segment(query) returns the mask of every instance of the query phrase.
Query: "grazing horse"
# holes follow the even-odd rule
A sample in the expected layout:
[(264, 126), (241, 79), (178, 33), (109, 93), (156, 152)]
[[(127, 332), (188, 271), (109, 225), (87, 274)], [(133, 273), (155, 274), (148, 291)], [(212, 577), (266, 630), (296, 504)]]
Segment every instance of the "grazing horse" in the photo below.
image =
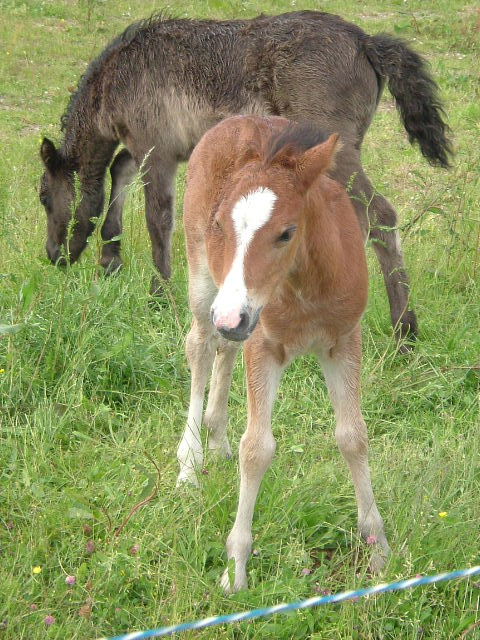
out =
[(377, 544), (371, 559), (371, 570), (380, 571), (390, 550), (372, 491), (367, 454), (367, 433), (360, 406), (361, 320), (367, 301), (368, 278), (362, 231), (344, 187), (326, 176), (340, 148), (337, 134), (328, 136), (310, 125), (294, 125), (279, 117), (238, 116), (227, 119), (205, 134), (191, 156), (185, 198), (185, 224), (189, 270), (189, 295), (193, 321), (185, 346), (191, 370), (191, 394), (187, 425), (177, 452), (180, 467), (178, 482), (197, 482), (196, 472), (204, 459), (200, 433), (206, 384), (213, 367), (205, 419), (209, 432), (209, 448), (230, 456), (227, 434), (227, 398), (238, 344), (245, 340), (248, 396), (248, 423), (240, 444), (240, 494), (236, 520), (227, 542), (228, 558), (235, 561), (235, 582), (231, 584), (226, 570), (221, 581), (226, 591), (242, 589), (247, 586), (246, 565), (252, 542), (251, 529), (254, 507), (263, 475), (271, 463), (276, 448), (271, 428), (272, 407), (283, 369), (297, 356), (311, 351), (319, 356), (336, 417), (336, 441), (350, 468), (357, 499), (359, 528), (363, 537)]
[[(47, 253), (52, 262), (77, 261), (103, 209), (105, 172), (120, 142), (126, 147), (111, 164), (112, 186), (110, 203), (102, 233), (103, 244), (101, 263), (110, 272), (121, 267), (120, 239), (125, 188), (139, 167), (143, 167), (147, 224), (152, 246), (153, 261), (163, 279), (171, 277), (170, 248), (175, 175), (178, 162), (185, 161), (203, 134), (222, 119), (235, 114), (281, 115), (296, 121), (311, 121), (327, 132), (338, 132), (343, 140), (336, 167), (330, 170), (331, 177), (348, 186), (364, 235), (370, 235), (381, 266), (389, 299), (392, 322), (398, 337), (415, 337), (417, 330), (416, 315), (409, 308), (409, 286), (402, 255), (396, 213), (388, 201), (375, 191), (361, 165), (361, 144), (373, 117), (386, 82), (395, 100), (410, 141), (418, 143), (424, 156), (434, 164), (446, 167), (451, 150), (435, 83), (430, 76), (422, 58), (399, 40), (387, 35), (371, 36), (335, 15), (310, 10), (269, 17), (225, 21), (154, 18), (132, 25), (108, 46), (88, 68), (62, 119), (64, 139), (59, 149), (48, 139), (43, 140), (40, 151), (45, 168), (39, 195), (47, 213)], [(79, 177), (81, 191), (73, 228), (70, 224), (76, 172)], [(161, 289), (161, 280), (153, 278), (151, 292)]]

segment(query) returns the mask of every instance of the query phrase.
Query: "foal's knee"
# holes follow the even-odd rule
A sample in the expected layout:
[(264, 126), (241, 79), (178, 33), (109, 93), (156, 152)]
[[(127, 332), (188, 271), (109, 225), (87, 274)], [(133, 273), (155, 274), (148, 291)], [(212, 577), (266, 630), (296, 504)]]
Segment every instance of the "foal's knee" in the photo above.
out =
[(190, 369), (195, 363), (200, 362), (209, 357), (213, 357), (214, 352), (216, 347), (215, 340), (212, 333), (202, 329), (194, 324), (187, 335), (186, 342), (186, 354)]
[(366, 458), (368, 451), (368, 444), (366, 428), (363, 419), (359, 419), (355, 423), (343, 424), (338, 424), (335, 433), (336, 442), (342, 454), (346, 459), (359, 458)]
[(273, 460), (276, 448), (276, 443), (272, 433), (247, 433), (242, 436), (239, 449), (241, 465), (243, 473), (250, 475), (263, 474)]

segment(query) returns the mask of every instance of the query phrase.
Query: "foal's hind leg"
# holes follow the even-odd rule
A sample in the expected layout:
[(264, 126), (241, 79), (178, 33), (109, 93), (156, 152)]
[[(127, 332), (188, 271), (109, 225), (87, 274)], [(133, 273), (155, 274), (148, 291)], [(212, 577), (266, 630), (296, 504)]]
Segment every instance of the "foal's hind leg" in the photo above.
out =
[(120, 255), (120, 240), (113, 240), (111, 239), (121, 235), (122, 231), (122, 219), (123, 209), (127, 193), (127, 189), (137, 172), (137, 168), (133, 159), (127, 149), (123, 149), (115, 158), (110, 168), (111, 178), (111, 191), (109, 205), (105, 220), (101, 230), (101, 236), (104, 243), (102, 247), (101, 264), (104, 268), (107, 274), (116, 272), (122, 265), (122, 261)]
[(368, 451), (367, 432), (360, 406), (360, 391), (359, 387), (361, 352), (361, 340), (360, 325), (349, 336), (341, 337), (335, 347), (327, 354), (321, 354), (320, 359), (336, 417), (336, 440), (343, 456), (349, 465), (356, 493), (358, 512), (358, 522), (361, 535), (370, 543), (375, 545), (370, 565), (373, 572), (381, 570), (390, 551), (384, 532), (383, 522), (376, 504), (371, 483), (368, 461)]

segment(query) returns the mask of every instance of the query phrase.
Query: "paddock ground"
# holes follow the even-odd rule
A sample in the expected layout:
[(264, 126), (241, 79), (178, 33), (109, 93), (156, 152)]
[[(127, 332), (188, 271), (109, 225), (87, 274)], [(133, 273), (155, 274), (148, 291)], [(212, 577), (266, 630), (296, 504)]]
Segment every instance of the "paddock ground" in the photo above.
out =
[[(80, 262), (64, 272), (47, 264), (44, 253), (46, 220), (37, 193), (41, 169), (38, 152), (41, 134), (60, 141), (59, 119), (86, 63), (129, 23), (160, 8), (150, 0), (0, 0), (0, 334), (0, 637), (7, 639), (86, 639), (300, 599), (324, 590), (338, 591), (374, 583), (367, 573), (368, 551), (356, 538), (354, 492), (334, 442), (332, 413), (315, 359), (299, 360), (284, 378), (273, 417), (278, 453), (263, 485), (254, 520), (255, 554), (250, 563), (250, 590), (227, 598), (217, 587), (224, 560), (224, 542), (236, 512), (238, 463), (207, 460), (201, 491), (175, 492), (176, 448), (186, 415), (189, 379), (184, 356), (184, 339), (190, 322), (186, 301), (186, 268), (181, 216), (185, 169), (179, 171), (173, 278), (160, 311), (149, 306), (148, 285), (152, 273), (140, 183), (133, 184), (128, 200), (123, 245), (125, 268), (117, 278), (104, 279), (97, 266), (98, 233)], [(354, 0), (308, 1), (172, 0), (163, 8), (177, 16), (234, 17), (312, 7), (340, 14), (373, 33), (385, 31), (403, 36), (428, 58), (442, 91), (457, 151), (454, 169), (448, 172), (429, 167), (416, 149), (410, 147), (387, 91), (363, 148), (365, 165), (377, 188), (394, 203), (400, 214), (404, 251), (412, 282), (412, 299), (422, 330), (415, 353), (407, 358), (396, 354), (381, 275), (369, 249), (371, 280), (369, 307), (363, 322), (364, 349), (363, 408), (369, 427), (374, 485), (394, 554), (382, 580), (479, 564), (480, 200), (479, 10), (477, 3), (446, 0)], [(204, 632), (201, 638), (289, 638), (388, 640), (479, 638), (478, 617), (480, 582), (458, 582)], [(242, 362), (238, 363), (231, 398), (231, 439), (236, 450), (246, 421)], [(113, 533), (139, 501), (151, 494), (158, 482), (158, 495), (126, 523), (120, 536)], [(64, 582), (67, 575), (76, 576), (74, 586)], [(55, 624), (45, 625), (47, 615), (55, 616)]]

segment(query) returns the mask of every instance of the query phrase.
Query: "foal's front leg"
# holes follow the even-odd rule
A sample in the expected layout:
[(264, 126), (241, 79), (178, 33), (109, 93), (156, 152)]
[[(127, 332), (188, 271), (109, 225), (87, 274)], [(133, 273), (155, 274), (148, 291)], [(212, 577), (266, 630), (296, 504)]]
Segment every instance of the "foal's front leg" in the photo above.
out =
[(342, 337), (330, 353), (320, 358), (329, 392), (336, 415), (336, 440), (342, 454), (349, 466), (355, 488), (358, 511), (358, 520), (360, 532), (364, 539), (375, 545), (375, 550), (371, 558), (370, 565), (372, 571), (377, 572), (382, 569), (390, 550), (384, 531), (383, 521), (379, 513), (375, 500), (371, 483), (368, 459), (368, 443), (366, 426), (361, 412), (360, 403), (361, 334), (359, 325), (350, 336)]
[(230, 580), (230, 572), (227, 566), (220, 583), (227, 592), (233, 592), (247, 587), (246, 565), (251, 551), (252, 539), (252, 521), (255, 504), (262, 479), (273, 458), (276, 446), (271, 427), (271, 415), (274, 400), (282, 372), (282, 368), (274, 359), (264, 344), (261, 336), (254, 334), (245, 346), (245, 357), (247, 368), (248, 398), (248, 416), (247, 429), (241, 439), (239, 452), (241, 477), (238, 509), (234, 525), (227, 539), (227, 560), (235, 560), (233, 585)]
[(198, 486), (198, 481), (196, 471), (203, 464), (203, 451), (200, 432), (202, 419), (204, 398), (206, 385), (211, 372), (215, 353), (217, 340), (214, 335), (213, 328), (209, 323), (203, 326), (195, 317), (186, 341), (186, 350), (191, 372), (191, 387), (190, 402), (187, 423), (182, 439), (177, 450), (177, 457), (180, 464), (180, 472), (176, 483), (190, 482)]

